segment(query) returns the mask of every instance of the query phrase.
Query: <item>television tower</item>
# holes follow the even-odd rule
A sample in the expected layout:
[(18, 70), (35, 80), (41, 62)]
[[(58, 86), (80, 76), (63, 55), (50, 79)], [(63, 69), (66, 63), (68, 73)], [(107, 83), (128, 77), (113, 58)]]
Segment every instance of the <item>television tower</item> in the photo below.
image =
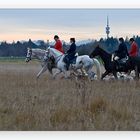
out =
[(107, 15), (107, 23), (106, 30), (107, 38), (109, 38), (110, 30), (109, 23), (109, 19)]

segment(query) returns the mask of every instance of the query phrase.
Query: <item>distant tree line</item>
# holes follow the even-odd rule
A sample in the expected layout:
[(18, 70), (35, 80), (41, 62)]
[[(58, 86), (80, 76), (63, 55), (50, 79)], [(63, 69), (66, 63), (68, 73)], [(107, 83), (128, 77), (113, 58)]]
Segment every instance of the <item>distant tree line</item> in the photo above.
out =
[[(118, 48), (119, 44), (118, 38), (115, 38), (111, 37), (107, 39), (102, 38), (101, 37), (99, 41), (95, 40), (95, 41), (88, 44), (85, 44), (78, 47), (79, 54), (88, 54), (88, 55), (94, 50), (97, 45), (101, 45), (99, 46), (101, 47), (105, 50), (110, 53), (114, 53)], [(137, 43), (140, 49), (140, 37), (138, 36), (133, 36), (133, 37)], [(127, 44), (128, 52), (130, 48), (129, 39), (128, 37), (124, 38), (125, 40), (126, 46)]]
[[(14, 41), (13, 43), (1, 42), (0, 47), (0, 57), (25, 57), (27, 52), (27, 47), (34, 48), (46, 49), (48, 46), (48, 44), (43, 41), (40, 41), (39, 45), (35, 44), (30, 38), (29, 41), (23, 42), (18, 41), (15, 43)], [(92, 52), (97, 45), (99, 45), (104, 49), (110, 53), (112, 53), (116, 50), (117, 50), (119, 43), (117, 38), (109, 37), (111, 38), (105, 39), (101, 38), (101, 39), (97, 41), (98, 40), (91, 41), (90, 43), (79, 45), (81, 46), (77, 46), (77, 52), (81, 55), (87, 54), (88, 55)], [(128, 48), (128, 51), (130, 48), (129, 39), (127, 36), (125, 39), (125, 42)], [(134, 36), (134, 38), (138, 44), (139, 48), (140, 46), (140, 37), (138, 36)], [(70, 47), (64, 43), (63, 42), (63, 47), (65, 51)], [(53, 47), (52, 45), (51, 47)]]
[(0, 44), (0, 57), (12, 57), (10, 56), (17, 57), (21, 57), (26, 56), (27, 50), (28, 47), (33, 48), (38, 48), (45, 49), (46, 46), (44, 42), (40, 43), (40, 44), (39, 46), (34, 43), (30, 40), (29, 41), (21, 43), (22, 42), (18, 41), (15, 43), (16, 42), (11, 43), (3, 42)]

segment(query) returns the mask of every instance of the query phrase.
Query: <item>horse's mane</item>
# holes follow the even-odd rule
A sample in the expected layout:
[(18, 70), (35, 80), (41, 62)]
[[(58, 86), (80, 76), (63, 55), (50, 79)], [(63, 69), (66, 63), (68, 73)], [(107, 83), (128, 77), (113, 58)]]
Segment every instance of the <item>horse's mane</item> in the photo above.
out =
[(109, 51), (98, 45), (97, 47), (103, 51), (103, 52), (111, 57), (112, 55)]
[(32, 49), (32, 51), (34, 51), (37, 52), (35, 51), (40, 52), (45, 52), (47, 50), (36, 48), (38, 49)]
[(46, 51), (47, 50), (36, 48), (38, 49), (32, 49), (32, 52), (42, 55), (44, 55)]

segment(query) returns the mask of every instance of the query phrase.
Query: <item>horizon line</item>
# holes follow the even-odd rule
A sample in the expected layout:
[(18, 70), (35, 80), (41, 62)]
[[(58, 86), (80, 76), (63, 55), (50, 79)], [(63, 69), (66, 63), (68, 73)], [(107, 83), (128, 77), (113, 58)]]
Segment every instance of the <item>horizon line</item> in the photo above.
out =
[[(41, 41), (48, 42), (46, 41), (52, 42), (56, 42), (53, 40), (45, 39), (47, 40), (41, 39), (36, 39), (28, 38), (30, 39), (26, 39), (14, 40), (11, 41), (7, 40), (3, 40), (1, 41), (0, 39), (0, 43), (4, 42), (9, 43), (11, 43), (16, 42), (14, 43), (21, 42), (22, 43), (23, 42), (27, 42), (31, 40), (32, 42), (35, 41)], [(99, 39), (95, 38), (89, 38), (85, 39), (87, 38), (83, 39), (80, 39), (75, 42), (77, 42), (90, 40), (93, 41), (91, 40), (96, 41), (100, 41), (100, 39), (105, 39), (103, 40), (107, 39), (105, 40), (113, 38), (114, 39), (118, 39), (123, 36), (118, 37), (117, 35), (116, 37), (110, 36), (109, 38), (105, 37), (100, 37)], [(128, 39), (132, 37), (130, 37), (126, 36), (122, 38), (127, 39), (128, 37)], [(62, 39), (59, 39), (63, 42), (67, 42), (65, 43), (69, 42)], [(139, 35), (133, 35), (133, 37), (140, 37)]]

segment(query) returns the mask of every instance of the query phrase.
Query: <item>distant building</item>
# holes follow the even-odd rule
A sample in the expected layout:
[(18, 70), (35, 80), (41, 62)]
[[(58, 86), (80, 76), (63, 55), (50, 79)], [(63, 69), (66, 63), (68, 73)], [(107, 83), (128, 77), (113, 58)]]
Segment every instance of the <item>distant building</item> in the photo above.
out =
[(106, 30), (107, 38), (109, 38), (110, 30), (109, 23), (109, 19), (107, 15), (107, 23)]

